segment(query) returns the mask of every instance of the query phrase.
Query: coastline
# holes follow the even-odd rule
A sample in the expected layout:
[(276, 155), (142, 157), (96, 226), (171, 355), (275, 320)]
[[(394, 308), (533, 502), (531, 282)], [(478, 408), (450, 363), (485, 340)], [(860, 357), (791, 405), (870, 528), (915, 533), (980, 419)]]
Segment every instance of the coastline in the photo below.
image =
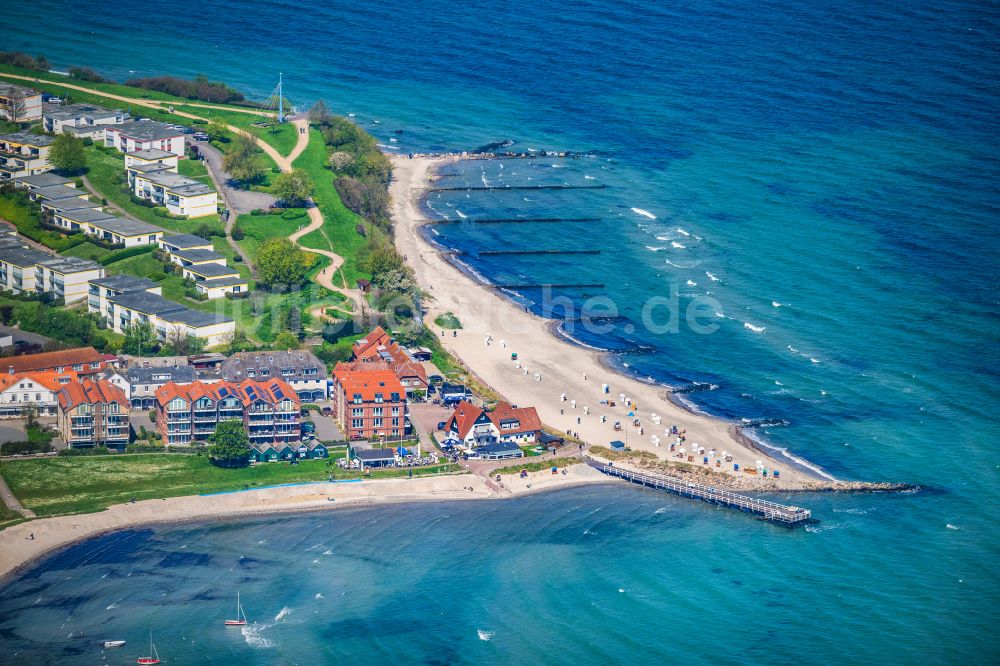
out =
[(576, 465), (567, 469), (567, 474), (554, 476), (547, 472), (532, 472), (525, 480), (513, 475), (503, 476), (503, 489), (498, 491), (479, 476), (468, 473), (430, 477), (323, 482), (224, 493), (145, 500), (131, 504), (114, 505), (101, 512), (49, 517), (23, 522), (0, 531), (0, 587), (41, 558), (78, 543), (117, 531), (155, 525), (204, 522), (384, 505), (442, 501), (498, 500), (517, 498), (539, 493), (617, 481), (583, 465)]
[[(781, 471), (778, 487), (790, 490), (807, 488), (819, 482), (828, 485), (838, 481), (810, 464), (766, 450), (740, 431), (736, 424), (697, 411), (672, 399), (665, 386), (642, 381), (615, 368), (609, 359), (611, 352), (590, 348), (551, 328), (560, 322), (538, 317), (456, 265), (439, 244), (429, 241), (420, 231), (427, 223), (421, 206), (436, 169), (456, 158), (391, 156), (395, 176), (390, 188), (397, 249), (405, 256), (426, 296), (425, 324), (436, 334), (435, 317), (451, 311), (464, 325), (458, 336), (441, 336), (441, 344), (496, 393), (516, 403), (534, 405), (546, 426), (579, 432), (584, 442), (606, 445), (610, 439), (624, 439), (632, 448), (669, 456), (669, 443), (674, 439), (663, 434), (672, 423), (687, 433), (687, 449), (691, 444), (728, 453), (741, 469), (761, 465)], [(599, 405), (602, 398), (620, 402), (623, 393), (636, 405), (635, 416), (641, 418), (642, 432), (628, 424), (627, 408)], [(602, 382), (611, 385), (608, 394), (601, 393)], [(621, 431), (611, 429), (616, 420), (624, 424)], [(520, 355), (516, 366), (510, 359), (512, 351)], [(731, 463), (716, 470), (732, 473)], [(654, 412), (661, 420), (656, 426), (651, 419)], [(653, 434), (659, 435), (659, 447), (650, 438)], [(582, 406), (589, 406), (590, 413), (584, 416)]]

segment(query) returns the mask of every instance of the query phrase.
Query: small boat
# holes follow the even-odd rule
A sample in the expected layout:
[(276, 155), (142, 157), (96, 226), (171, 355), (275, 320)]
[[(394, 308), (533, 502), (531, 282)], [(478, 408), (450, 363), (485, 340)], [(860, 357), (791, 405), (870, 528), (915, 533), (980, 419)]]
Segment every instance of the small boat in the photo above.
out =
[(237, 615), (236, 619), (229, 619), (225, 620), (225, 626), (242, 626), (247, 624), (246, 616), (240, 601), (239, 590), (237, 593)]
[(123, 640), (107, 640), (103, 642), (103, 648), (115, 648), (124, 646), (127, 642)]
[(151, 629), (150, 632), (150, 653), (152, 656), (141, 657), (137, 659), (136, 664), (157, 664), (161, 663), (152, 638)]

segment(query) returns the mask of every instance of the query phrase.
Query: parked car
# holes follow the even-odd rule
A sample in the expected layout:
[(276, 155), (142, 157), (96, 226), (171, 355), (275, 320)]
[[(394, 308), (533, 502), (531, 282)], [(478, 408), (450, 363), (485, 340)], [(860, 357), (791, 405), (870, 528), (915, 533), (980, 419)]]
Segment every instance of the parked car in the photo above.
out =
[(332, 414), (332, 408), (328, 406), (326, 406), (322, 408), (322, 414), (325, 416), (331, 416)]
[(445, 430), (446, 425), (446, 421), (442, 421), (437, 424), (437, 430), (441, 431)]
[(301, 425), (301, 429), (304, 434), (308, 433), (309, 434), (315, 433), (316, 427), (315, 423), (311, 421), (304, 421)]
[(434, 385), (443, 383), (444, 377), (440, 375), (436, 374), (428, 375), (428, 382)]

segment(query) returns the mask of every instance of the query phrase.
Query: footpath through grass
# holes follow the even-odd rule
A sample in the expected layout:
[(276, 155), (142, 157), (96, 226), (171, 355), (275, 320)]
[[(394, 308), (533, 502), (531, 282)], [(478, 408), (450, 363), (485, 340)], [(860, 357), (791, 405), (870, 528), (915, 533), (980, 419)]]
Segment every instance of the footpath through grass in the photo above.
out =
[[(358, 234), (355, 227), (364, 221), (344, 205), (333, 184), (333, 173), (329, 166), (326, 146), (321, 131), (310, 127), (310, 139), (307, 147), (293, 165), (307, 172), (315, 186), (314, 199), (324, 218), (324, 226), (302, 237), (300, 241), (304, 247), (330, 250), (343, 257), (345, 261), (341, 270), (349, 286), (354, 284), (358, 279), (372, 277), (359, 269), (357, 263), (358, 254), (366, 245), (369, 239)], [(376, 233), (375, 228), (368, 233)]]
[[(331, 473), (337, 479), (361, 478), (359, 473), (341, 470), (334, 462), (336, 457), (343, 457), (343, 452), (334, 452), (330, 459), (302, 461), (294, 466), (287, 463), (265, 463), (241, 469), (225, 469), (213, 466), (205, 456), (177, 454), (147, 454), (31, 459), (0, 462), (0, 472), (22, 504), (40, 516), (96, 512), (115, 504), (127, 502), (134, 496), (138, 500), (221, 492), (290, 483), (326, 481)], [(438, 465), (425, 468), (413, 468), (414, 476), (456, 472), (459, 468), (455, 465)], [(370, 478), (407, 477), (409, 468), (377, 470)]]

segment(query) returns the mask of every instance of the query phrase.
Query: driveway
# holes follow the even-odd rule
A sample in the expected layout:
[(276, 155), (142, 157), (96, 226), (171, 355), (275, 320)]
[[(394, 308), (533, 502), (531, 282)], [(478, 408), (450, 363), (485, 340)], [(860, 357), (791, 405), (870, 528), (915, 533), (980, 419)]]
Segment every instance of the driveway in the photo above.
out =
[(250, 212), (255, 209), (267, 209), (276, 201), (276, 197), (266, 193), (243, 190), (233, 187), (231, 175), (226, 173), (223, 167), (223, 155), (207, 141), (198, 141), (196, 145), (201, 153), (205, 158), (206, 165), (210, 171), (214, 181), (220, 186), (220, 192), (227, 207), (232, 211), (231, 216), (236, 216)]
[(345, 439), (342, 432), (332, 416), (323, 416), (315, 412), (310, 412), (309, 419), (315, 423), (316, 427), (316, 435), (319, 440), (324, 441), (342, 441)]
[(0, 325), (0, 338), (8, 335), (12, 336), (14, 342), (21, 340), (28, 344), (36, 344), (43, 347), (55, 341), (45, 336), (34, 333), (23, 331), (14, 327)]
[(431, 403), (414, 402), (409, 404), (410, 418), (411, 422), (418, 433), (422, 433), (431, 434), (437, 430), (437, 424), (448, 419), (453, 410), (442, 406)]
[(23, 421), (5, 421), (0, 424), (0, 443), (17, 442), (22, 442), (28, 440)]

